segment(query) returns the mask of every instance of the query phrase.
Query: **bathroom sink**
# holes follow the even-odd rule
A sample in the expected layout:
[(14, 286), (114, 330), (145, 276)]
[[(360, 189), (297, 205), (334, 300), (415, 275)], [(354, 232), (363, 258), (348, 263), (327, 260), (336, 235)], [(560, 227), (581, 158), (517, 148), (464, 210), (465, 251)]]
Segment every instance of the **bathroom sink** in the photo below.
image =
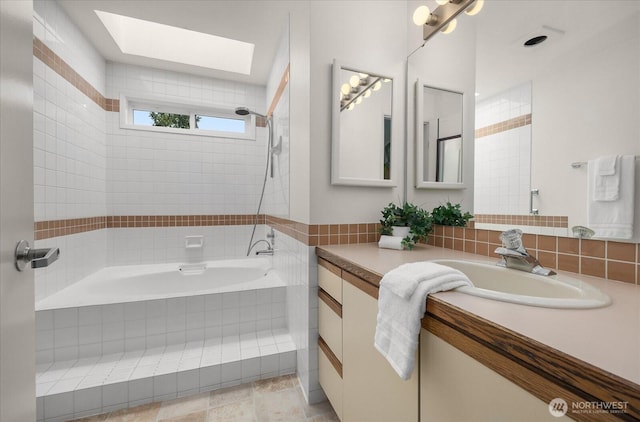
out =
[(461, 287), (454, 290), (462, 293), (490, 299), (538, 307), (583, 309), (603, 307), (611, 304), (611, 299), (598, 289), (583, 281), (563, 275), (543, 276), (506, 268), (495, 265), (470, 261), (452, 260), (437, 260), (436, 263), (458, 269), (467, 275), (474, 285)]

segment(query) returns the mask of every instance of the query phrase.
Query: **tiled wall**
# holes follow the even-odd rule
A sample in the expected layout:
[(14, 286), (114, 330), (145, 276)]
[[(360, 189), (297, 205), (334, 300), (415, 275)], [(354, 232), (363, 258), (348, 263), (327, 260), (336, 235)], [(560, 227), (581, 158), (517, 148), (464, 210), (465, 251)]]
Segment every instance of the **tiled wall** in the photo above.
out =
[(58, 362), (161, 347), (170, 345), (238, 335), (247, 333), (286, 328), (286, 292), (284, 287), (264, 289), (135, 302), (38, 311), (36, 315), (37, 335), (37, 363)]
[[(34, 5), (34, 200), (35, 221), (64, 221), (66, 235), (47, 241), (43, 236), (62, 232), (62, 222), (35, 226), (35, 247), (60, 247), (61, 255), (56, 265), (35, 272), (36, 300), (61, 289), (106, 265), (106, 233), (101, 227), (103, 217), (106, 213), (106, 140), (105, 111), (101, 103), (105, 88), (105, 61), (84, 37), (55, 1), (35, 0)], [(90, 232), (81, 232), (87, 228), (97, 229)]]
[[(108, 156), (107, 171), (107, 215), (221, 214), (248, 214), (255, 211), (263, 174), (267, 134), (266, 128), (257, 128), (256, 140), (231, 139), (125, 129), (120, 128), (120, 113), (107, 113)], [(115, 63), (107, 63), (107, 93), (109, 98), (118, 98), (122, 95), (138, 98), (223, 108), (232, 110), (239, 106), (246, 106), (259, 112), (265, 112), (265, 88), (261, 86), (225, 81), (173, 72)]]
[[(631, 283), (639, 283), (640, 255), (640, 249), (638, 244), (612, 241), (583, 239), (545, 235), (523, 234), (523, 244), (531, 254), (537, 257), (543, 266), (554, 269), (604, 278)], [(433, 232), (429, 238), (428, 243), (432, 245), (481, 255), (498, 257), (493, 251), (502, 244), (499, 239), (500, 231), (470, 228), (435, 226)]]
[(475, 162), (474, 191), (474, 211), (479, 214), (529, 214), (529, 202), (531, 155), (531, 83), (526, 83), (476, 103), (476, 133), (474, 157)]

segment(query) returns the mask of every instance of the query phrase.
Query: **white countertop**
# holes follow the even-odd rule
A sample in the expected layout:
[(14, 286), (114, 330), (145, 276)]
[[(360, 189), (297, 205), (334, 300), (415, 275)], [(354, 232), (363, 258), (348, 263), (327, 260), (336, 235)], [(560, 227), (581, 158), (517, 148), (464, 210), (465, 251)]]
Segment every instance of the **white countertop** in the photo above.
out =
[[(560, 273), (584, 281), (600, 289), (611, 297), (613, 303), (606, 308), (588, 309), (553, 309), (520, 305), (481, 298), (453, 291), (437, 293), (433, 295), (455, 306), (532, 339), (635, 383), (640, 385), (640, 286), (631, 284), (565, 272)], [(401, 251), (378, 248), (376, 243), (323, 246), (321, 248), (381, 276), (392, 269), (404, 263), (424, 260), (443, 259), (460, 259), (496, 263), (495, 259), (432, 246), (419, 245), (412, 251)]]

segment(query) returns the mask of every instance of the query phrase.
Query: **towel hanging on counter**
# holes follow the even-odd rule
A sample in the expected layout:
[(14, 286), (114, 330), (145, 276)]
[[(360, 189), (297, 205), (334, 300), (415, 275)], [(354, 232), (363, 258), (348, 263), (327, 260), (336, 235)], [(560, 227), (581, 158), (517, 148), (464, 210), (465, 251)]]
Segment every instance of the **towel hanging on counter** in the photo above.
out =
[(374, 343), (375, 348), (383, 355), (402, 379), (406, 380), (410, 378), (415, 364), (415, 356), (419, 341), (420, 323), (426, 310), (426, 301), (428, 294), (457, 288), (466, 285), (473, 285), (465, 274), (453, 268), (431, 262), (416, 262), (402, 265), (384, 275), (380, 283), (377, 322)]
[[(633, 235), (635, 178), (635, 155), (623, 155), (614, 160), (610, 157), (589, 161), (588, 172), (588, 226), (595, 231), (595, 237), (601, 237), (623, 239), (630, 239)], [(614, 174), (611, 174), (612, 168), (614, 168)]]

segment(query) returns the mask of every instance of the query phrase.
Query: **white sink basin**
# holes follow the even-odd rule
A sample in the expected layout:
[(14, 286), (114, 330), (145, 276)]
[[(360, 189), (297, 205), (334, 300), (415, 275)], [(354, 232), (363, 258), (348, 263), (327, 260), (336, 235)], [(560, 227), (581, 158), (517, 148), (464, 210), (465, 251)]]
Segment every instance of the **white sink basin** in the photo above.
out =
[(594, 308), (608, 306), (611, 302), (610, 297), (588, 283), (564, 275), (542, 276), (494, 265), (469, 261), (451, 260), (437, 260), (436, 263), (456, 268), (466, 274), (473, 283), (475, 287), (466, 286), (454, 289), (459, 292), (475, 296), (496, 300), (538, 307), (561, 308)]

